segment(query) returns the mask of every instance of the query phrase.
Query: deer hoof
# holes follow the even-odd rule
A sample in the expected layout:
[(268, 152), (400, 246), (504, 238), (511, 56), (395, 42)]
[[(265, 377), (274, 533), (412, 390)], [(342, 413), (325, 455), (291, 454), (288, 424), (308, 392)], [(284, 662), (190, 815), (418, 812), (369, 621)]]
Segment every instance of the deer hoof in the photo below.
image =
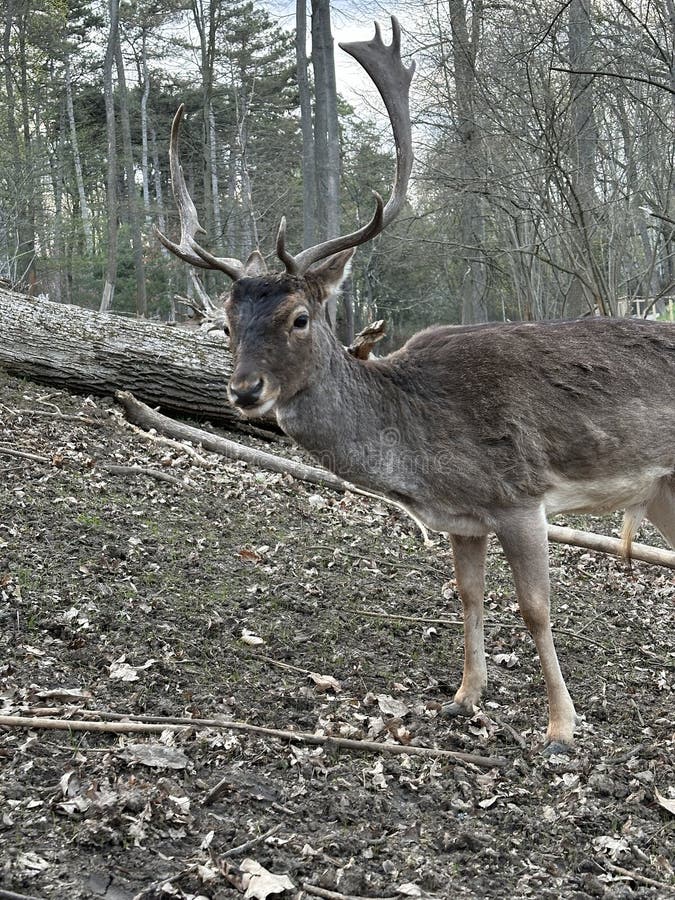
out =
[(572, 744), (556, 740), (552, 740), (541, 751), (542, 755), (548, 758), (549, 757), (555, 755), (574, 755), (575, 751)]
[(473, 707), (468, 708), (462, 704), (456, 701), (451, 702), (443, 705), (440, 712), (441, 717), (446, 718), (453, 718), (461, 716), (473, 716)]

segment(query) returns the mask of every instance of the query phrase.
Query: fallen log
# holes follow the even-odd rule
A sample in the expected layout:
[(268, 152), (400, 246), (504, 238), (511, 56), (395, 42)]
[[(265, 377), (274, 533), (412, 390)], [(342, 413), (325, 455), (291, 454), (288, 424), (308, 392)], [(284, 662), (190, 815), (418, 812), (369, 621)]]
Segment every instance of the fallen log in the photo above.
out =
[[(623, 542), (616, 538), (582, 531), (562, 526), (548, 525), (548, 541), (566, 544), (621, 557), (625, 556), (622, 551)], [(675, 569), (675, 552), (639, 543), (632, 542), (630, 553), (630, 559)]]
[(34, 381), (85, 394), (112, 395), (118, 390), (129, 390), (145, 401), (175, 415), (204, 418), (232, 428), (240, 419), (227, 399), (227, 385), (232, 366), (231, 356), (222, 339), (216, 335), (118, 315), (98, 313), (79, 307), (26, 296), (0, 287), (0, 367), (12, 374)]
[[(360, 489), (343, 480), (329, 471), (316, 466), (311, 466), (273, 454), (252, 448), (171, 419), (151, 409), (127, 392), (119, 392), (115, 397), (124, 407), (130, 421), (147, 430), (153, 429), (165, 436), (203, 446), (206, 450), (256, 466), (280, 473), (288, 474), (298, 479), (325, 486), (338, 491), (353, 491), (382, 500), (386, 499)], [(589, 549), (624, 558), (623, 543), (618, 539), (554, 525), (548, 525), (548, 536), (550, 541)], [(675, 552), (634, 542), (631, 547), (631, 559), (675, 569)], [(426, 528), (415, 519), (422, 532), (426, 539)], [(390, 504), (403, 509), (400, 504), (387, 500)]]

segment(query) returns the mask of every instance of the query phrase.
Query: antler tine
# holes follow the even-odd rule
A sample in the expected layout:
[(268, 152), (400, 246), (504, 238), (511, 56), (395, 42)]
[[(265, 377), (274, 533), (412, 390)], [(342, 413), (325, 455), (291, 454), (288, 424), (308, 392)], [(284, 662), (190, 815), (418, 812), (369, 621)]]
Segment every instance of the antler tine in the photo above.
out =
[(278, 257), (284, 264), (288, 274), (298, 274), (296, 259), (286, 249), (285, 243), (286, 235), (286, 217), (282, 216), (279, 226), (276, 242), (276, 252)]
[(180, 243), (176, 244), (167, 237), (155, 226), (154, 231), (161, 243), (172, 253), (182, 260), (196, 267), (223, 271), (235, 281), (244, 274), (244, 267), (240, 261), (235, 259), (216, 257), (200, 246), (194, 238), (197, 233), (206, 233), (199, 223), (196, 207), (188, 191), (180, 162), (178, 149), (181, 125), (186, 106), (180, 104), (172, 123), (169, 155), (173, 195), (178, 209), (181, 229)]
[(340, 47), (356, 59), (376, 86), (386, 106), (393, 132), (396, 150), (396, 174), (392, 192), (385, 206), (381, 197), (375, 191), (376, 209), (370, 222), (353, 233), (326, 241), (303, 251), (294, 257), (289, 254), (282, 243), (283, 256), (277, 251), (280, 259), (286, 265), (287, 271), (302, 274), (314, 263), (333, 254), (369, 241), (387, 227), (396, 216), (404, 203), (413, 161), (412, 141), (409, 106), (409, 90), (415, 68), (415, 62), (406, 68), (400, 59), (401, 29), (398, 20), (392, 15), (392, 44), (384, 44), (379, 24), (375, 22), (375, 36), (370, 41), (341, 43)]

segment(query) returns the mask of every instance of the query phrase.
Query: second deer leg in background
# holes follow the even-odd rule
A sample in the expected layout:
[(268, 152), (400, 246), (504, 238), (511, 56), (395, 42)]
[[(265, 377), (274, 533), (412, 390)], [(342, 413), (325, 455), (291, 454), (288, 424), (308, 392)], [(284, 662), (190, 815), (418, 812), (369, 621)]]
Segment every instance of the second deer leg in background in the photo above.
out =
[(646, 516), (656, 527), (675, 550), (675, 478), (663, 479), (661, 490), (649, 504), (646, 511)]
[(455, 575), (459, 594), (463, 605), (464, 629), (464, 665), (462, 682), (451, 704), (446, 705), (443, 710), (444, 715), (473, 714), (473, 707), (480, 702), (481, 694), (487, 683), (487, 671), (485, 658), (483, 617), (485, 578), (485, 565), (487, 546), (487, 536), (471, 537), (449, 534), (453, 552)]

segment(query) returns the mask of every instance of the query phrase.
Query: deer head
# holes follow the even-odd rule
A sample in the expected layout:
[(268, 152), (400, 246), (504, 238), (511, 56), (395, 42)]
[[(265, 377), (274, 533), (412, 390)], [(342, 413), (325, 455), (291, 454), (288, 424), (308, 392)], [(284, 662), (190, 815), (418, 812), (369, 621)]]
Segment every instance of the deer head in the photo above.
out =
[(355, 248), (379, 235), (396, 216), (404, 203), (413, 160), (409, 106), (409, 89), (415, 66), (404, 67), (400, 55), (400, 25), (392, 15), (392, 44), (384, 44), (378, 24), (373, 40), (340, 44), (341, 48), (354, 57), (372, 79), (384, 101), (393, 131), (396, 151), (395, 181), (387, 203), (374, 191), (375, 209), (369, 222), (352, 233), (325, 241), (293, 255), (286, 248), (286, 220), (282, 218), (277, 235), (276, 253), (285, 271), (269, 273), (263, 256), (255, 249), (244, 263), (234, 258), (214, 256), (197, 242), (196, 236), (204, 231), (199, 223), (196, 209), (187, 189), (177, 152), (184, 107), (178, 109), (172, 125), (170, 148), (170, 166), (173, 192), (178, 207), (181, 230), (180, 242), (176, 244), (156, 229), (157, 235), (165, 247), (182, 260), (196, 267), (221, 271), (232, 279), (234, 285), (224, 306), (235, 364), (229, 387), (232, 402), (248, 417), (264, 415), (299, 392), (311, 377), (319, 347), (334, 340), (327, 325), (323, 307), (325, 302), (339, 287), (346, 274)]

